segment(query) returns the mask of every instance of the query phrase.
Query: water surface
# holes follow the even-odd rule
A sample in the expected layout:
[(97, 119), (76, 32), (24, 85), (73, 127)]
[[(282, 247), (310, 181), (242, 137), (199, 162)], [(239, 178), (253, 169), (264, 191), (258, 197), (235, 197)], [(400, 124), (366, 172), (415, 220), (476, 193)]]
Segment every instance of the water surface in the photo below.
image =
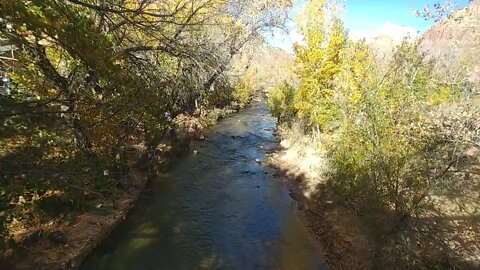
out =
[(296, 205), (280, 181), (272, 177), (273, 171), (254, 160), (264, 160), (265, 152), (275, 147), (275, 139), (272, 133), (275, 126), (274, 118), (269, 117), (265, 104), (260, 102), (234, 116), (224, 120), (207, 133), (207, 140), (200, 142), (192, 142), (188, 151), (177, 161), (169, 172), (155, 179), (126, 220), (87, 259), (82, 268), (86, 270), (115, 269), (287, 269), (326, 269), (320, 256), (321, 252), (306, 228), (299, 219)]

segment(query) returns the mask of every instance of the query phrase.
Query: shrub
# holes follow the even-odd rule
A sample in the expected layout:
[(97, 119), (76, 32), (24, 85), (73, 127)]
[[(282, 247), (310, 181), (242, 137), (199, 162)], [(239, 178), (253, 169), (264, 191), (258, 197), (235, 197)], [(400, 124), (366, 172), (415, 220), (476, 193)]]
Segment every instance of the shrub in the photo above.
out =
[(294, 106), (294, 100), (296, 92), (295, 88), (291, 86), (288, 82), (283, 82), (281, 85), (269, 92), (268, 106), (270, 111), (273, 116), (277, 118), (277, 122), (280, 123), (285, 122), (289, 123), (295, 117), (296, 113)]
[(392, 209), (397, 217), (402, 219), (429, 209), (428, 196), (434, 189), (447, 188), (451, 186), (441, 184), (452, 165), (452, 161), (458, 158), (460, 144), (440, 139), (447, 130), (440, 128), (440, 123), (446, 119), (431, 114), (437, 107), (432, 105), (445, 104), (459, 96), (456, 88), (437, 84), (432, 71), (432, 63), (424, 59), (418, 52), (416, 44), (405, 41), (397, 50), (385, 74), (379, 74), (382, 79), (374, 82), (370, 87), (361, 86), (358, 90), (360, 97), (357, 102), (350, 102), (340, 106), (345, 116), (340, 127), (329, 144), (332, 186), (347, 198), (354, 198), (362, 204), (369, 205), (366, 201), (374, 201), (387, 209)]
[(242, 104), (247, 104), (250, 100), (251, 97), (254, 90), (252, 86), (247, 82), (243, 81), (239, 81), (236, 85), (233, 92), (233, 97), (234, 99)]
[(245, 73), (237, 82), (234, 88), (233, 93), (233, 98), (241, 104), (248, 104), (257, 86), (255, 85), (254, 78), (254, 71), (251, 69), (247, 69)]

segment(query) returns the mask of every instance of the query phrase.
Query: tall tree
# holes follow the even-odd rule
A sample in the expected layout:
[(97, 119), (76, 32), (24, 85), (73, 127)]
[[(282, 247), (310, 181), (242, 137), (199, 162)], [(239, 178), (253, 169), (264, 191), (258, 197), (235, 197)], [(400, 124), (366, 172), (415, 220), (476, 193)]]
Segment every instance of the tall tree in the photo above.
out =
[(297, 66), (296, 70), (300, 78), (300, 86), (295, 106), (298, 111), (299, 116), (305, 120), (312, 128), (321, 129), (325, 128), (328, 122), (332, 120), (335, 116), (332, 100), (334, 95), (333, 84), (335, 77), (343, 67), (340, 61), (340, 54), (342, 50), (346, 45), (347, 35), (342, 22), (339, 18), (340, 6), (336, 1), (328, 2), (324, 0), (312, 0), (307, 3), (303, 12), (298, 18), (298, 23), (300, 31), (304, 37), (303, 43), (299, 43), (295, 44), (296, 60)]

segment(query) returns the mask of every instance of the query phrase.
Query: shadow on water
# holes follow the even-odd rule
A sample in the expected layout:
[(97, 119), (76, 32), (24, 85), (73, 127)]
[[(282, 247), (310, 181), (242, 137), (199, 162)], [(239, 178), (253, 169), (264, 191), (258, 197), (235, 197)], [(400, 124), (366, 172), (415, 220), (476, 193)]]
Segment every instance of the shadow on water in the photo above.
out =
[[(274, 118), (269, 117), (264, 103), (258, 103), (244, 111), (223, 121), (209, 132), (206, 141), (191, 143), (189, 153), (184, 154), (169, 172), (155, 180), (123, 224), (113, 232), (111, 236), (90, 255), (85, 262), (82, 269), (258, 269), (326, 269), (320, 256), (321, 252), (305, 227), (298, 218), (296, 206), (283, 185), (272, 177), (273, 171), (257, 163), (255, 159), (263, 159), (266, 151), (275, 147), (275, 139), (272, 133), (275, 126)], [(193, 150), (197, 150), (199, 154), (193, 154)]]

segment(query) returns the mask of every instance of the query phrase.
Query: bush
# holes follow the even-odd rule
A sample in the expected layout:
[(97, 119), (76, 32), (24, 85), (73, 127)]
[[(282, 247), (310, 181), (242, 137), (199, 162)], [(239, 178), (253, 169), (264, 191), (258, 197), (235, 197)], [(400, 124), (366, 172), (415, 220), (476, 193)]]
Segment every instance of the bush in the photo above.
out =
[(240, 103), (244, 105), (249, 103), (251, 98), (257, 87), (254, 81), (254, 71), (251, 69), (247, 69), (245, 73), (237, 82), (234, 88), (233, 93), (233, 99)]
[(233, 92), (233, 96), (234, 100), (235, 100), (242, 104), (246, 104), (249, 102), (254, 90), (254, 88), (247, 82), (243, 81), (239, 81), (236, 85), (234, 90)]
[(330, 149), (332, 184), (342, 193), (348, 197), (362, 201), (365, 199), (374, 200), (386, 207), (393, 209), (399, 217), (409, 216), (421, 207), (426, 198), (425, 192), (439, 179), (432, 178), (432, 172), (440, 168), (433, 168), (432, 151), (442, 144), (436, 140), (437, 133), (427, 129), (424, 120), (428, 111), (432, 109), (431, 104), (440, 104), (449, 101), (454, 94), (452, 88), (437, 85), (433, 83), (432, 63), (425, 61), (417, 51), (417, 46), (406, 41), (397, 50), (386, 74), (378, 74), (384, 79), (376, 81), (368, 87), (360, 85), (356, 90), (360, 93), (357, 102), (350, 101), (340, 106), (345, 116), (331, 143)]
[(290, 123), (296, 115), (296, 111), (294, 107), (294, 100), (296, 92), (295, 88), (286, 82), (283, 82), (280, 86), (274, 89), (269, 93), (268, 106), (270, 111), (273, 116), (277, 118), (277, 122), (280, 123), (285, 122)]

